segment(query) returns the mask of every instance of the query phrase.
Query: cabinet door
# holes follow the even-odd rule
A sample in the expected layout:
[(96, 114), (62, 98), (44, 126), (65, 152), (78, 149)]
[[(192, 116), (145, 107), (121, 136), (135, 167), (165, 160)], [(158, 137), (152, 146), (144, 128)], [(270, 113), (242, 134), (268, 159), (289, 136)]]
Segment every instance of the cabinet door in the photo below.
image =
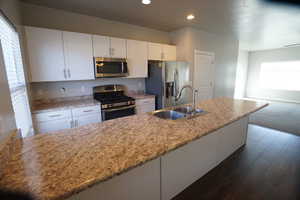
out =
[(27, 50), (31, 75), (31, 82), (50, 81), (61, 81), (66, 79), (64, 71), (65, 69), (64, 57), (63, 46), (62, 32), (60, 31), (40, 28), (30, 27), (25, 27), (26, 38), (27, 44)]
[(109, 37), (96, 35), (93, 35), (93, 47), (94, 57), (110, 57), (110, 41)]
[(39, 134), (40, 133), (47, 133), (71, 128), (72, 124), (72, 119), (70, 118), (68, 119), (53, 120), (51, 121), (39, 122), (35, 124), (35, 132)]
[(99, 112), (100, 113), (91, 114), (78, 117), (75, 117), (74, 120), (75, 126), (78, 127), (93, 123), (98, 123), (102, 121), (101, 117), (101, 113)]
[(125, 39), (117, 38), (110, 38), (110, 47), (111, 47), (110, 51), (111, 51), (110, 53), (112, 58), (126, 58), (126, 41)]
[(148, 76), (148, 55), (147, 42), (132, 40), (127, 40), (127, 57), (129, 74), (129, 78), (139, 78), (143, 77), (143, 78)]
[(94, 79), (93, 53), (92, 48), (92, 36), (88, 34), (77, 33), (69, 32), (63, 32), (64, 47), (65, 53), (65, 58), (66, 66), (67, 70), (68, 80), (85, 80)]
[(218, 134), (215, 132), (210, 134), (188, 144), (174, 151), (168, 153), (161, 158), (161, 176), (162, 200), (169, 200), (171, 199), (190, 185), (204, 175), (210, 170), (216, 166), (217, 143), (218, 139), (217, 138)]
[(148, 43), (148, 60), (162, 60), (162, 44), (154, 43)]
[(163, 45), (163, 60), (166, 61), (176, 61), (176, 46), (168, 45)]

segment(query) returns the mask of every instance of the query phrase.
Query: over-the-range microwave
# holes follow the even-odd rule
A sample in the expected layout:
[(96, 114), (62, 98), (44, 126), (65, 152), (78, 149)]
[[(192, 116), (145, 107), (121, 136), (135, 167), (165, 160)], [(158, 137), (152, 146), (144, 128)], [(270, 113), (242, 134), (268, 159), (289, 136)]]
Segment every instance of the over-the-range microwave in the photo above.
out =
[(122, 58), (108, 58), (96, 57), (94, 58), (95, 72), (95, 76), (96, 78), (109, 77), (123, 77), (128, 76), (128, 73), (127, 60)]

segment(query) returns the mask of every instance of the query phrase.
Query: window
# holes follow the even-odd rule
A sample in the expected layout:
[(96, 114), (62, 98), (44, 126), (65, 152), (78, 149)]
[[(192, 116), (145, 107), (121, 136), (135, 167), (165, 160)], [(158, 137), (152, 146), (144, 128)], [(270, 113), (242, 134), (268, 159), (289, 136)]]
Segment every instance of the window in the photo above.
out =
[(285, 90), (294, 91), (300, 91), (300, 61), (289, 61), (287, 62), (283, 62), (263, 63), (261, 64), (260, 81), (260, 87), (263, 89)]
[(16, 122), (17, 128), (21, 130), (22, 136), (25, 137), (32, 132), (32, 124), (31, 117), (28, 100), (25, 80), (22, 59), (18, 34), (15, 30), (0, 13), (0, 38), (3, 55), (4, 61), (12, 102), (15, 115)]

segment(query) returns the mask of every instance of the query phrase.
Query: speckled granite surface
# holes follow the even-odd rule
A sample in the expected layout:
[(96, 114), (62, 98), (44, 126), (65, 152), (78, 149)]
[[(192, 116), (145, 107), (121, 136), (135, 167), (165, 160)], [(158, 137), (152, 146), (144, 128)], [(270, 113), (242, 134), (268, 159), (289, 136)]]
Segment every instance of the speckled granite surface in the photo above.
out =
[(200, 117), (187, 120), (181, 119), (176, 121), (159, 119), (149, 114), (137, 115), (85, 126), (75, 129), (71, 129), (57, 132), (50, 134), (38, 135), (21, 141), (17, 141), (15, 145), (17, 149), (11, 159), (4, 171), (4, 175), (0, 182), (0, 186), (9, 189), (30, 192), (38, 199), (63, 199), (96, 183), (103, 181), (140, 164), (160, 156), (167, 152), (179, 147), (216, 130), (230, 123), (258, 110), (267, 105), (262, 103), (224, 98), (220, 98), (202, 102), (197, 106), (209, 112), (207, 114)]
[(3, 172), (7, 164), (10, 159), (14, 149), (14, 147), (13, 145), (15, 141), (19, 135), (17, 130), (15, 130), (11, 132), (5, 138), (0, 141), (0, 180), (3, 173)]
[(91, 106), (96, 105), (100, 105), (100, 102), (94, 100), (92, 96), (84, 96), (80, 97), (76, 97), (66, 98), (54, 99), (44, 100), (34, 101), (31, 109), (33, 114), (35, 114), (45, 112), (55, 111), (59, 110), (70, 109), (78, 107)]

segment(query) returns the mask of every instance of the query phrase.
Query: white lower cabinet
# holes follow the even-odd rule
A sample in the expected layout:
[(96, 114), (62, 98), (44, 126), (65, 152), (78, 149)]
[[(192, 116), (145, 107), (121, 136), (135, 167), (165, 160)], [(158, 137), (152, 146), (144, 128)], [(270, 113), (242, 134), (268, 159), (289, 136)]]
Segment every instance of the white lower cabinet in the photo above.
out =
[(210, 170), (216, 166), (217, 144), (217, 132), (215, 132), (203, 137), (184, 146), (161, 157), (161, 170), (162, 196), (162, 200), (169, 200), (171, 199), (205, 174)]
[(217, 160), (217, 165), (228, 157), (235, 151), (246, 143), (247, 133), (248, 121), (248, 117), (245, 117), (226, 126), (219, 130), (218, 135), (219, 133), (218, 139)]
[(72, 127), (72, 119), (70, 118), (65, 118), (67, 119), (51, 120), (52, 121), (39, 122), (35, 123), (35, 129), (36, 133), (46, 133), (53, 132), (65, 129), (68, 129)]
[(60, 130), (79, 127), (88, 124), (101, 122), (101, 110), (99, 105), (95, 105), (97, 106), (89, 106), (76, 108), (68, 110), (64, 110), (49, 112), (34, 114), (33, 117), (35, 132), (38, 133), (47, 133)]
[(136, 99), (136, 114), (141, 114), (154, 111), (155, 109), (155, 97), (149, 97), (151, 98), (140, 99)]
[(116, 176), (109, 180), (98, 184), (77, 194), (67, 200), (160, 200), (160, 158), (159, 158), (152, 161), (150, 161), (140, 166), (120, 175)]
[(79, 117), (77, 117), (73, 118), (74, 123), (75, 127), (83, 126), (88, 124), (101, 122), (101, 117), (100, 113), (95, 113), (97, 114), (91, 114)]

